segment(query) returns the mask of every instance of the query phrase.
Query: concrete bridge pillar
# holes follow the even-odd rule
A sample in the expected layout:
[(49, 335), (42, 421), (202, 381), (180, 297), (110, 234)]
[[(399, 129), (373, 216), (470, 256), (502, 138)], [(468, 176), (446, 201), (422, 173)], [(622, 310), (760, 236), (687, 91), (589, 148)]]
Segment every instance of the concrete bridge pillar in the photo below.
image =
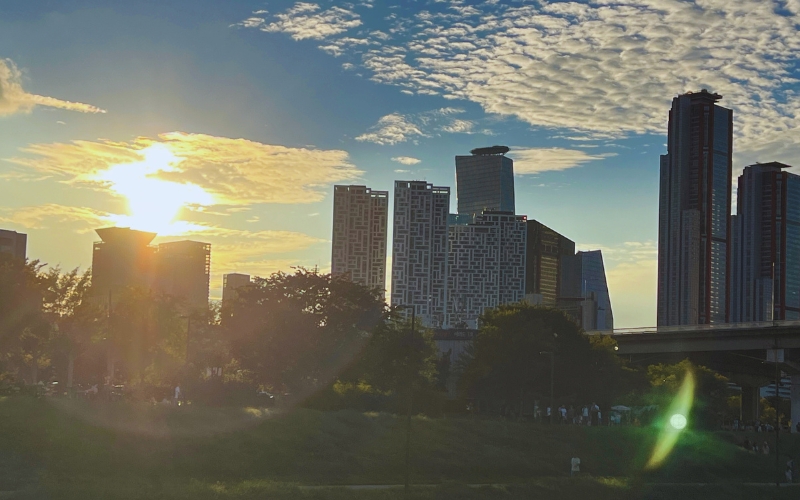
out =
[(800, 375), (791, 375), (791, 392), (790, 396), (791, 404), (791, 427), (792, 425), (791, 433), (798, 433), (797, 426), (798, 422), (800, 422)]
[(741, 411), (741, 418), (744, 423), (751, 423), (757, 420), (759, 416), (759, 387), (742, 386)]

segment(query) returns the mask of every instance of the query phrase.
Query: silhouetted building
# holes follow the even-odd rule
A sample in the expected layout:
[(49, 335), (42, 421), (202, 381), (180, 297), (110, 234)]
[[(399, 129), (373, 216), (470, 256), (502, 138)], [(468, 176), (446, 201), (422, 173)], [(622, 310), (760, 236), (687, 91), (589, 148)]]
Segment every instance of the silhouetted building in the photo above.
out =
[(209, 296), (210, 262), (211, 245), (206, 243), (185, 240), (159, 244), (157, 248), (155, 282), (156, 289), (160, 292), (178, 299), (188, 311), (207, 311)]
[(251, 284), (251, 275), (235, 273), (230, 273), (223, 276), (223, 280), (222, 303), (223, 307), (229, 304), (237, 298), (237, 289)]
[(0, 229), (0, 253), (6, 253), (11, 255), (16, 258), (24, 260), (26, 256), (27, 235), (25, 234), (14, 231)]
[(562, 259), (575, 255), (575, 242), (535, 220), (527, 220), (527, 227), (525, 290), (526, 300), (531, 303), (553, 307), (557, 306), (557, 299), (561, 294), (561, 277)]
[(499, 211), (515, 213), (514, 181), (513, 172), (513, 161), (504, 155), (509, 149), (503, 146), (473, 149), (470, 156), (456, 156), (457, 200), (459, 214), (480, 214), (484, 211)]
[(477, 328), (478, 317), (487, 309), (523, 300), (525, 292), (525, 252), (527, 228), (526, 217), (507, 212), (485, 212), (472, 218), (474, 222), (458, 223), (460, 217), (451, 215), (448, 230), (449, 240), (448, 245), (446, 326), (459, 328)]
[(672, 108), (669, 114), (668, 153), (661, 156), (659, 206), (658, 277), (658, 325), (705, 324), (728, 321), (729, 285), (727, 278), (730, 267), (730, 227), (732, 156), (732, 111), (716, 104), (722, 97), (704, 90), (698, 92), (683, 94), (673, 99)]
[[(449, 187), (437, 187), (423, 181), (395, 181), (394, 194), (393, 237), (391, 295), (391, 305), (414, 306), (417, 317), (427, 326), (441, 326), (445, 321), (447, 252), (448, 229), (447, 224), (449, 210), (450, 192)], [(403, 314), (411, 314), (404, 310)]]
[(731, 299), (730, 318), (732, 322), (740, 322), (800, 319), (800, 176), (782, 170), (791, 166), (776, 162), (747, 166), (738, 180), (737, 215), (732, 218), (731, 228), (733, 233)]
[(333, 228), (332, 243), (332, 258), (331, 262), (333, 274), (347, 274), (355, 282), (385, 290), (386, 268), (388, 205), (388, 191), (374, 191), (364, 186), (336, 185), (334, 190)]
[(563, 256), (562, 261), (561, 280), (562, 284), (557, 302), (557, 307), (574, 317), (584, 330), (613, 330), (613, 315), (604, 266), (602, 254), (600, 250), (593, 251), (580, 251), (572, 256)]
[(95, 230), (102, 241), (94, 243), (93, 248), (92, 271), (92, 293), (102, 301), (115, 300), (121, 290), (128, 287), (136, 287), (151, 288), (154, 282), (154, 258), (157, 247), (149, 245), (157, 234), (126, 228), (110, 227)]

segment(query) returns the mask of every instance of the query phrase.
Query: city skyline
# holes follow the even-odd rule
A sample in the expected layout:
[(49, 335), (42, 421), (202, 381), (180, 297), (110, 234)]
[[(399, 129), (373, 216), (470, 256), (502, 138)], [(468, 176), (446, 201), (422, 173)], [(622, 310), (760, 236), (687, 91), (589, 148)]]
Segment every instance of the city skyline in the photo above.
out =
[[(800, 166), (800, 140), (795, 134), (798, 112), (794, 55), (800, 48), (796, 28), (800, 14), (789, 4), (767, 2), (730, 5), (658, 4), (642, 0), (626, 4), (468, 5), (452, 2), (405, 5), (276, 2), (170, 2), (108, 6), (92, 0), (71, 0), (54, 8), (28, 4), (0, 7), (0, 227), (27, 234), (27, 256), (66, 268), (90, 266), (94, 228), (119, 225), (159, 233), (156, 244), (185, 239), (212, 244), (211, 297), (220, 298), (223, 273), (264, 275), (296, 265), (330, 270), (333, 184), (358, 184), (388, 191), (396, 179), (416, 179), (451, 188), (450, 207), (456, 207), (454, 157), (477, 147), (508, 143), (515, 170), (516, 210), (575, 241), (577, 250), (602, 249), (617, 327), (655, 324), (658, 155), (663, 152), (669, 102), (674, 96), (704, 88), (725, 96), (724, 105), (734, 111), (733, 177), (747, 165), (775, 161)], [(709, 22), (716, 27), (712, 34), (701, 28)], [(733, 21), (747, 17), (747, 27)], [(760, 44), (764, 36), (777, 43)]]

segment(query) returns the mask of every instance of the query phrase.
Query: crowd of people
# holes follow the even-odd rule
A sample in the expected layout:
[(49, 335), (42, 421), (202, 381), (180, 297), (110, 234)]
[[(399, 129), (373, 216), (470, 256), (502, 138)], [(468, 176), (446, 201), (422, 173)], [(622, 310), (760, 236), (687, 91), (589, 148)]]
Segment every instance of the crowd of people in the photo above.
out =
[[(535, 415), (538, 420), (544, 419), (545, 422), (549, 422), (561, 424), (594, 426), (603, 425), (603, 415), (599, 406), (594, 402), (580, 408), (570, 405), (568, 407), (563, 404), (556, 408), (554, 413), (550, 406), (545, 407), (543, 416), (540, 408), (535, 408)], [(610, 422), (609, 418), (606, 423)]]

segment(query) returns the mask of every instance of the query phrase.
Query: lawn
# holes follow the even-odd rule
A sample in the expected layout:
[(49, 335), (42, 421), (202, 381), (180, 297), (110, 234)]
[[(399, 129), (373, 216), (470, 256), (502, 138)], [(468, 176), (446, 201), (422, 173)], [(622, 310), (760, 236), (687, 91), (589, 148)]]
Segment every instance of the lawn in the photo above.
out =
[[(323, 412), (301, 409), (274, 412), (243, 408), (164, 407), (130, 403), (89, 403), (77, 401), (0, 398), (0, 498), (184, 498), (188, 499), (309, 498), (403, 499), (403, 489), (359, 490), (326, 487), (332, 485), (403, 483), (404, 418), (386, 414), (365, 414), (353, 411)], [(414, 488), (414, 498), (544, 498), (629, 499), (800, 498), (800, 487), (773, 489), (746, 486), (741, 483), (774, 481), (775, 457), (747, 453), (736, 444), (744, 439), (744, 434), (687, 431), (661, 469), (647, 472), (643, 470), (657, 434), (650, 428), (590, 428), (466, 418), (427, 419), (419, 416), (413, 420), (412, 455), (412, 483), (434, 485)], [(800, 439), (784, 435), (782, 451), (800, 458)], [(581, 457), (583, 477), (569, 478), (569, 458)], [(652, 483), (713, 483), (706, 486)], [(466, 484), (496, 484), (478, 488)], [(750, 437), (764, 441), (764, 433)]]

